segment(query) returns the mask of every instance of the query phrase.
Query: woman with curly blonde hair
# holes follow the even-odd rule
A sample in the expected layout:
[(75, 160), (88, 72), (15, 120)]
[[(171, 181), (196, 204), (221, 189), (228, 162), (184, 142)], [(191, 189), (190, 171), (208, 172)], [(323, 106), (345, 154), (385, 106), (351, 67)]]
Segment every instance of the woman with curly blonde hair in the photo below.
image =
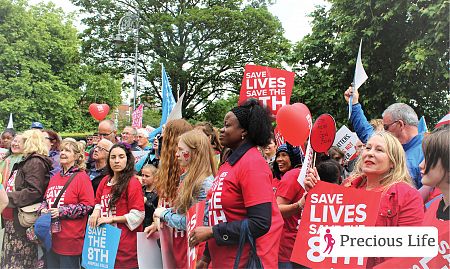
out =
[[(388, 132), (382, 131), (373, 134), (366, 144), (351, 176), (342, 183), (344, 186), (354, 188), (378, 192), (382, 192), (377, 220), (374, 226), (420, 226), (424, 218), (424, 210), (423, 201), (419, 192), (415, 188), (407, 169), (405, 153), (398, 139)], [(316, 170), (310, 169), (305, 180), (305, 186), (307, 191), (315, 185), (320, 179)], [(367, 268), (371, 268), (387, 259), (382, 257), (370, 257), (367, 261)]]

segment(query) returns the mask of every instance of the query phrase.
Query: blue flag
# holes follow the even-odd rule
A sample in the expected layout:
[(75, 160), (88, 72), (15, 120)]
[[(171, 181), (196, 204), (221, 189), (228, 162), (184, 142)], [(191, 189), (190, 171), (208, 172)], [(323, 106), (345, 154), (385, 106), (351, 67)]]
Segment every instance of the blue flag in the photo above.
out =
[(418, 127), (418, 131), (419, 133), (423, 133), (428, 132), (428, 130), (424, 116), (422, 116), (419, 121)]
[(162, 66), (162, 117), (160, 123), (160, 127), (167, 122), (167, 119), (169, 115), (176, 103), (174, 98), (170, 84), (165, 70), (164, 66)]

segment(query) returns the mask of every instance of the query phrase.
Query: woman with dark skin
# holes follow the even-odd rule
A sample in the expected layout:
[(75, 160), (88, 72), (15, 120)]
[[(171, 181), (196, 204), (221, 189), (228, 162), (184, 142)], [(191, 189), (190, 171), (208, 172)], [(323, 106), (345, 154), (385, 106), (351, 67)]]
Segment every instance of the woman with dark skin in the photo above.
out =
[[(283, 222), (274, 197), (271, 184), (272, 180), (272, 173), (265, 160), (258, 150), (257, 146), (263, 146), (267, 144), (270, 138), (271, 126), (268, 111), (261, 107), (256, 100), (251, 99), (244, 104), (234, 108), (225, 115), (224, 126), (220, 131), (220, 141), (223, 146), (232, 149), (224, 164), (220, 168), (207, 198), (209, 206), (209, 226), (198, 226), (190, 235), (188, 244), (192, 247), (204, 241), (208, 241), (204, 255), (198, 263), (200, 267), (205, 267), (209, 264), (212, 268), (231, 268), (235, 261), (242, 221), (248, 218), (248, 226), (251, 233), (256, 242), (257, 254), (265, 268), (276, 268), (278, 264), (278, 251)], [(239, 268), (245, 267), (249, 258), (249, 244), (245, 243), (240, 261)]]

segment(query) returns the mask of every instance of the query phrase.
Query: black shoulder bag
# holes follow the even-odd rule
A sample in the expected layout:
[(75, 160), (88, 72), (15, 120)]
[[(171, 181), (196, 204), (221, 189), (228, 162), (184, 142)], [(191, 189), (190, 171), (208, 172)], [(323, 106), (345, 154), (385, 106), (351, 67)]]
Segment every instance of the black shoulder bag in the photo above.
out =
[(250, 245), (250, 248), (249, 259), (245, 268), (258, 269), (263, 268), (262, 262), (261, 261), (257, 254), (256, 245), (256, 243), (248, 227), (248, 219), (244, 219), (241, 223), (240, 236), (236, 257), (233, 269), (237, 269), (239, 268), (239, 264), (243, 249), (246, 241), (248, 241)]
[(78, 172), (74, 172), (69, 179), (65, 184), (63, 187), (63, 188), (59, 193), (55, 201), (51, 207), (56, 209), (59, 202), (60, 199), (66, 190), (69, 185), (72, 181)]

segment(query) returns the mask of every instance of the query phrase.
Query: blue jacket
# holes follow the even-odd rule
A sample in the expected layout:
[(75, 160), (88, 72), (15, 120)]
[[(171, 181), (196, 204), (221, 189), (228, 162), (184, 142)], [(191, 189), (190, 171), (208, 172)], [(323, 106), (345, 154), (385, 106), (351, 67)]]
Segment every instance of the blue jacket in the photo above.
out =
[[(169, 208), (161, 213), (161, 219), (166, 222), (169, 227), (175, 228), (179, 230), (186, 230), (187, 221), (186, 220), (186, 214), (182, 214), (175, 212), (174, 208)], [(214, 178), (211, 174), (204, 181), (200, 190), (200, 192), (196, 200), (201, 201), (206, 200), (207, 194), (212, 185)], [(206, 202), (205, 207), (205, 211), (203, 225), (208, 226), (208, 205)], [(183, 174), (180, 178), (182, 182), (185, 175)]]
[[(419, 188), (422, 186), (419, 165), (424, 159), (423, 155), (422, 146), (423, 134), (419, 134), (406, 143), (407, 144), (402, 144), (404, 151), (405, 149), (407, 165), (410, 174), (417, 188)], [(374, 132), (373, 127), (369, 123), (365, 116), (360, 104), (359, 103), (352, 105), (352, 112), (350, 120), (356, 133), (359, 138), (363, 143), (367, 143), (368, 139), (371, 137)]]

